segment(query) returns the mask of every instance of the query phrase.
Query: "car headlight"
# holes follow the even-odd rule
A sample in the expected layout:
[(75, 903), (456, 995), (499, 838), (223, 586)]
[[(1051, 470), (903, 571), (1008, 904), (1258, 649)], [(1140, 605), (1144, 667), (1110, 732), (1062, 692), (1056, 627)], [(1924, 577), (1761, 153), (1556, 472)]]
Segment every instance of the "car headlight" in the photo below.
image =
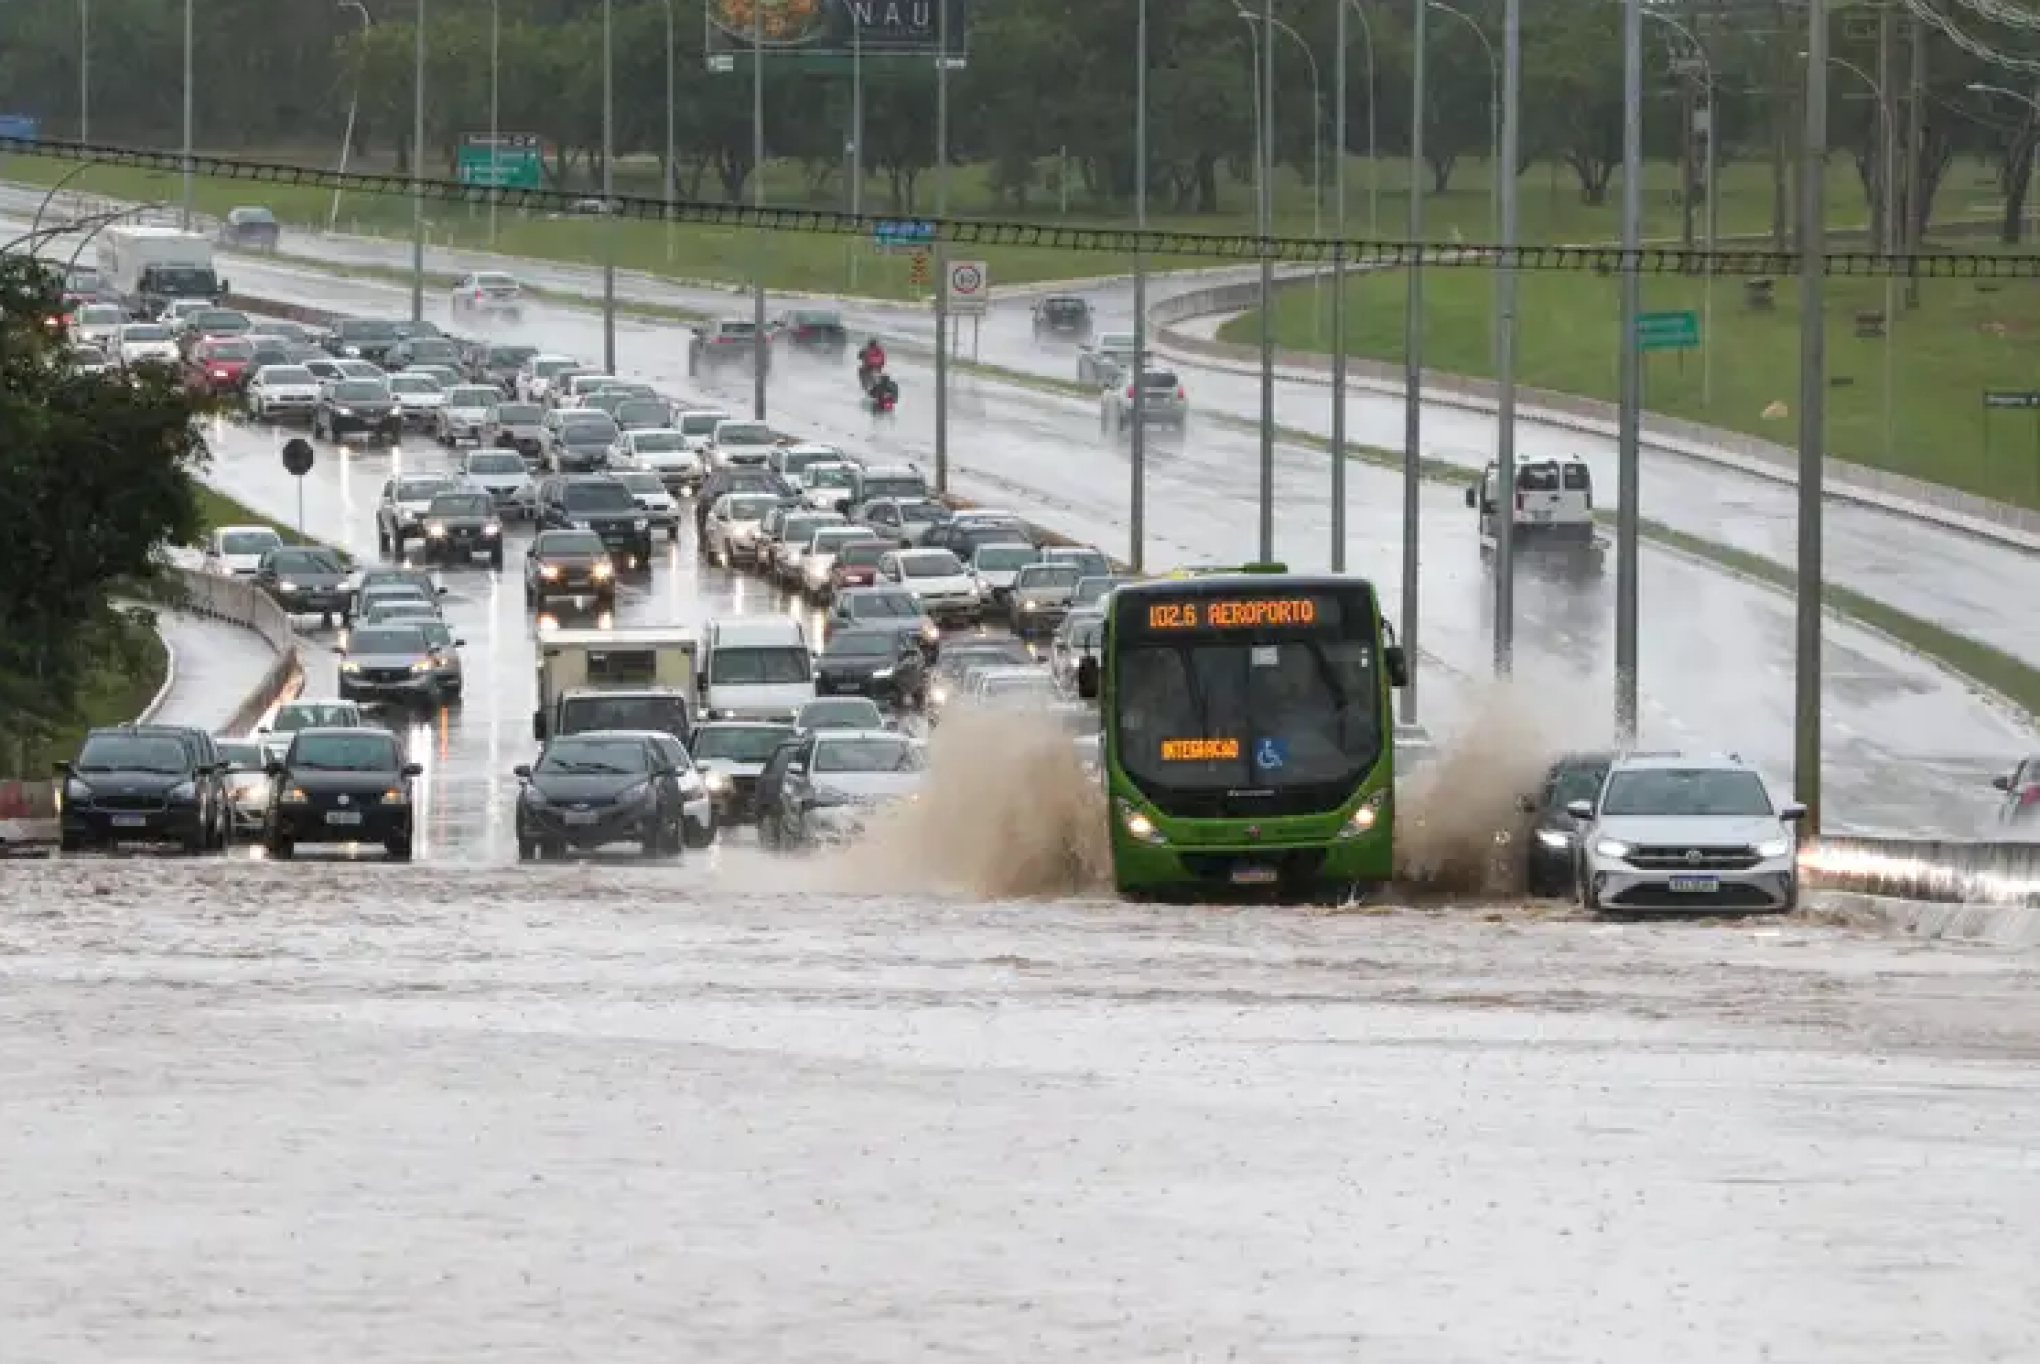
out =
[(338, 406), (333, 409), (333, 415), (341, 417), (351, 417), (355, 415), (353, 408), (342, 406)]
[(75, 778), (69, 778), (65, 783), (63, 789), (63, 798), (65, 803), (73, 805), (89, 805), (92, 799), (92, 789), (83, 782)]
[(585, 531), (591, 529), (590, 524), (584, 520), (575, 520), (570, 523), (572, 529)]
[(298, 587), (295, 583), (288, 581), (280, 581), (277, 585), (279, 592), (289, 593), (297, 591)]
[(491, 536), (499, 535), (501, 531), (501, 524), (493, 521), (486, 524), (484, 528), (484, 535)]
[(414, 662), (409, 669), (414, 673), (423, 673), (431, 671), (437, 666), (436, 661), (429, 659), (423, 659)]
[(709, 791), (725, 791), (731, 789), (731, 781), (728, 775), (718, 770), (711, 769), (704, 775), (704, 784)]
[(309, 795), (300, 787), (292, 786), (285, 793), (283, 799), (285, 803), (296, 804), (302, 804), (309, 803)]
[(698, 773), (689, 772), (679, 781), (679, 788), (683, 794), (690, 796), (698, 796), (704, 793), (706, 788), (703, 778)]
[(633, 522), (633, 528), (635, 531), (642, 532), (649, 529), (649, 520), (644, 518), (639, 518)]
[(1338, 834), (1339, 838), (1352, 838), (1371, 832), (1379, 821), (1390, 794), (1387, 787), (1373, 793), (1356, 808), (1341, 827)]
[(613, 566), (605, 562), (599, 562), (592, 568), (592, 576), (599, 580), (606, 579), (612, 577), (614, 572)]
[(1121, 822), (1127, 833), (1136, 840), (1153, 845), (1165, 844), (1168, 840), (1160, 832), (1150, 818), (1127, 800), (1122, 799), (1117, 802)]
[(1022, 603), (1022, 611), (1032, 612), (1038, 609), (1038, 603), (1030, 598)]
[(896, 669), (889, 667), (874, 670), (870, 675), (873, 680), (878, 681), (889, 679), (894, 675)]
[(1626, 858), (1631, 851), (1631, 845), (1621, 840), (1610, 838), (1601, 838), (1594, 844), (1594, 851), (1597, 856), (1618, 860)]
[(357, 662), (350, 660), (345, 660), (340, 665), (340, 671), (347, 673), (359, 672), (362, 666)]
[(542, 564), (539, 569), (540, 576), (547, 580), (556, 580), (560, 575), (560, 570), (556, 565), (548, 564)]
[(949, 698), (949, 691), (947, 687), (938, 685), (931, 689), (930, 698), (936, 705), (943, 705)]
[(1564, 831), (1552, 830), (1538, 830), (1536, 835), (1538, 843), (1549, 849), (1560, 850), (1570, 847), (1572, 843), (1572, 836)]
[(1786, 857), (1792, 850), (1791, 842), (1783, 838), (1776, 838), (1759, 843), (1756, 848), (1758, 855), (1766, 860)]
[(409, 797), (407, 792), (401, 787), (390, 787), (384, 792), (381, 798), (381, 803), (387, 805), (396, 805), (408, 803)]
[(618, 804), (632, 804), (641, 802), (649, 798), (651, 793), (651, 786), (649, 781), (642, 781), (620, 792), (616, 798)]
[(932, 621), (923, 625), (921, 632), (923, 639), (933, 643), (940, 640), (940, 629)]
[(343, 346), (343, 355), (347, 358), (359, 358), (362, 352), (358, 346)]
[(427, 535), (432, 538), (443, 538), (446, 533), (446, 528), (443, 523), (434, 522), (429, 524), (426, 528)]

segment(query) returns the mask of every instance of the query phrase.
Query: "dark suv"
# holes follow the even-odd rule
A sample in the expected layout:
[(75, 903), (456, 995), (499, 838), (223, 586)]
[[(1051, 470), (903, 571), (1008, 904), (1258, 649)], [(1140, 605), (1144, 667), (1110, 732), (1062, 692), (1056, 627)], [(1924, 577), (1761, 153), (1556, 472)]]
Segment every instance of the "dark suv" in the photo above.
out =
[(312, 414), (313, 436), (336, 443), (347, 433), (362, 433), (372, 440), (399, 441), (402, 429), (402, 415), (394, 396), (386, 384), (377, 380), (340, 380), (326, 385)]
[(694, 332), (690, 338), (688, 354), (688, 374), (696, 376), (704, 369), (715, 370), (731, 364), (748, 367), (762, 361), (769, 370), (769, 351), (758, 348), (759, 335), (755, 323), (749, 320), (725, 320), (708, 324)]
[(1082, 342), (1090, 340), (1093, 330), (1093, 313), (1087, 301), (1075, 296), (1051, 296), (1040, 300), (1033, 306), (1032, 327), (1035, 340), (1056, 339)]
[(493, 569), (502, 570), (504, 563), (502, 524), (496, 513), (494, 501), (487, 492), (460, 489), (440, 493), (432, 499), (424, 519), (426, 562), (468, 563), (476, 555), (487, 556)]
[(648, 568), (654, 547), (650, 520), (628, 488), (617, 479), (601, 475), (565, 475), (546, 479), (538, 488), (538, 529), (582, 529), (596, 534), (612, 557), (624, 556)]
[(60, 847), (68, 853), (125, 842), (177, 842), (193, 854), (227, 847), (232, 828), (232, 806), (226, 783), (227, 760), (206, 731), (181, 726), (129, 725), (94, 729), (88, 733), (75, 760), (56, 764), (62, 785)]
[(1572, 801), (1597, 799), (1613, 758), (1608, 753), (1575, 753), (1562, 756), (1551, 764), (1535, 793), (1519, 797), (1518, 810), (1525, 817), (1521, 830), (1525, 861), (1525, 889), (1533, 897), (1570, 898), (1576, 888), (1576, 839), (1578, 822), (1566, 809)]
[(848, 349), (849, 339), (841, 314), (832, 310), (800, 309), (784, 315), (773, 325), (772, 338), (794, 351), (829, 358), (840, 358)]

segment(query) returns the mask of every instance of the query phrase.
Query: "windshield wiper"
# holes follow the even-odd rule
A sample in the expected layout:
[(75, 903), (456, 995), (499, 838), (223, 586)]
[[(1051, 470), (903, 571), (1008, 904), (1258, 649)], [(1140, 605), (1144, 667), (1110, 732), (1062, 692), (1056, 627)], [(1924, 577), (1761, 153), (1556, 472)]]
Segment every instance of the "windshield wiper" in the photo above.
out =
[(552, 771), (582, 774), (600, 774), (629, 775), (630, 770), (599, 762), (577, 762), (570, 760), (558, 760), (548, 769)]

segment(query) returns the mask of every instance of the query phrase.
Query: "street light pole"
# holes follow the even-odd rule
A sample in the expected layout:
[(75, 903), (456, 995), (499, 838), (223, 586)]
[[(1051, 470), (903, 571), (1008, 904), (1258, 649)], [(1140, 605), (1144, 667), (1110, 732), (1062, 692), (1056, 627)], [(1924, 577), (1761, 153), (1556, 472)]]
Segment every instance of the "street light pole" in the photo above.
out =
[[(934, 429), (937, 493), (948, 492), (948, 460), (949, 268), (946, 228), (938, 226), (935, 248), (936, 276), (935, 313), (936, 319), (935, 396)], [(936, 187), (938, 219), (946, 218), (948, 210), (949, 154), (948, 23), (952, 0), (936, 0), (938, 29), (937, 74), (937, 146)]]
[(1637, 255), (1640, 248), (1642, 153), (1642, 0), (1625, 0), (1623, 29), (1624, 155), (1623, 187), (1618, 439), (1618, 463), (1615, 720), (1618, 743), (1628, 745), (1636, 742), (1638, 717), (1638, 641), (1640, 430), (1641, 377), (1639, 342), (1640, 286)]
[(1330, 569), (1335, 573), (1344, 573), (1346, 553), (1346, 481), (1345, 458), (1347, 358), (1345, 305), (1346, 299), (1347, 44), (1346, 18), (1349, 4), (1340, 0), (1336, 13), (1334, 96), (1337, 123), (1334, 159), (1334, 251), (1332, 299), (1332, 324), (1331, 521)]
[[(1134, 249), (1134, 363), (1130, 473), (1130, 563), (1134, 573), (1142, 572), (1144, 562), (1144, 509), (1146, 373), (1147, 369), (1147, 283), (1144, 244), (1137, 238)], [(1136, 231), (1144, 234), (1147, 228), (1148, 167), (1147, 152), (1147, 111), (1148, 15), (1147, 0), (1137, 0), (1135, 98)]]
[(1273, 23), (1272, 0), (1264, 0), (1262, 40), (1259, 46), (1260, 144), (1261, 175), (1259, 213), (1262, 240), (1260, 266), (1260, 400), (1259, 561), (1274, 562), (1274, 455), (1275, 409), (1273, 260), (1268, 239), (1272, 237), (1273, 101)]
[(90, 0), (79, 0), (80, 42), (80, 68), (79, 89), (80, 111), (79, 142), (90, 144), (90, 39), (91, 35), (90, 16)]
[(1409, 674), (1401, 696), (1403, 722), (1417, 722), (1421, 656), (1419, 636), (1420, 541), (1422, 470), (1422, 353), (1424, 310), (1422, 251), (1425, 160), (1427, 15), (1430, 0), (1413, 0), (1413, 60), (1406, 235), (1410, 248), (1419, 253), (1405, 271), (1404, 385), (1405, 389), (1401, 579), (1401, 638)]
[(617, 372), (616, 236), (618, 212), (614, 197), (614, 158), (613, 0), (603, 0), (603, 152), (602, 191), (604, 214), (603, 327), (604, 371), (612, 375)]
[(425, 40), (426, 0), (417, 0), (414, 34), (414, 116), (411, 175), (413, 218), (411, 316), (414, 321), (422, 320), (424, 307), (425, 228), (422, 172), (425, 149)]
[(669, 265), (674, 260), (676, 249), (673, 207), (677, 198), (675, 109), (676, 95), (676, 48), (673, 0), (665, 0), (665, 82), (666, 86), (664, 179), (666, 256)]
[[(1348, 9), (1359, 20), (1366, 52), (1368, 104), (1367, 142), (1370, 165), (1368, 190), (1369, 196), (1369, 236), (1379, 241), (1379, 160), (1377, 152), (1377, 103), (1378, 89), (1375, 47), (1371, 31), (1371, 24), (1358, 0), (1343, 0), (1341, 7), (1341, 20)], [(1345, 109), (1343, 97), (1340, 102), (1341, 149), (1344, 147)], [(1339, 45), (1343, 56), (1345, 41), (1342, 27)]]
[[(1463, 11), (1441, 0), (1429, 0), (1432, 7), (1461, 21), (1480, 43), (1486, 54), (1490, 65), (1490, 168), (1499, 177), (1501, 124), (1501, 86), (1500, 63), (1492, 43), (1476, 21)], [(1500, 234), (1500, 179), (1493, 178), (1490, 187), (1490, 241), (1498, 240)]]
[[(1702, 185), (1705, 198), (1704, 239), (1708, 263), (1704, 277), (1700, 339), (1703, 408), (1712, 408), (1712, 305), (1715, 277), (1718, 272), (1713, 260), (1718, 236), (1718, 209), (1716, 201), (1716, 177), (1718, 128), (1716, 79), (1708, 54), (1694, 32), (1679, 21), (1654, 9), (1645, 8), (1643, 17), (1659, 22), (1683, 39), (1700, 65), (1706, 96), (1706, 138)], [(1690, 137), (1692, 130), (1688, 128), (1683, 135)]]
[[(752, 201), (755, 209), (762, 210), (765, 203), (764, 170), (765, 149), (763, 83), (763, 4), (754, 4), (752, 10), (752, 36), (753, 78), (752, 101), (753, 129)], [(766, 331), (766, 286), (762, 256), (754, 277), (753, 298), (754, 330), (753, 353), (754, 420), (765, 421), (767, 414), (767, 392), (769, 349)]]
[[(360, 85), (360, 56), (357, 52), (354, 78), (338, 162), (338, 174), (344, 178), (347, 170), (358, 110)], [(362, 17), (362, 31), (364, 35), (372, 25), (372, 18), (362, 0), (338, 0), (338, 8), (357, 11)], [(336, 232), (343, 191), (336, 181), (330, 208), (328, 232)]]
[(1827, 0), (1808, 0), (1808, 42), (1805, 123), (1801, 176), (1800, 306), (1801, 330), (1797, 572), (1796, 577), (1795, 756), (1794, 791), (1807, 810), (1799, 830), (1803, 836), (1817, 836), (1821, 826), (1821, 738), (1823, 586), (1823, 506), (1826, 366), (1824, 312), (1827, 73), (1829, 44)]
[(1514, 557), (1514, 518), (1516, 478), (1515, 432), (1516, 408), (1515, 354), (1518, 269), (1514, 258), (1517, 230), (1517, 174), (1521, 52), (1521, 0), (1505, 0), (1503, 58), (1504, 112), (1499, 173), (1501, 229), (1498, 245), (1502, 253), (1496, 280), (1498, 411), (1494, 642), (1494, 670), (1497, 677), (1508, 677), (1513, 673)]
[(192, 223), (194, 202), (194, 0), (185, 0), (183, 16), (182, 175), (182, 205), (180, 224), (183, 231), (190, 232)]
[(490, 61), (490, 170), (489, 241), (492, 249), (498, 241), (498, 216), (497, 191), (501, 185), (500, 156), (500, 0), (491, 0)]

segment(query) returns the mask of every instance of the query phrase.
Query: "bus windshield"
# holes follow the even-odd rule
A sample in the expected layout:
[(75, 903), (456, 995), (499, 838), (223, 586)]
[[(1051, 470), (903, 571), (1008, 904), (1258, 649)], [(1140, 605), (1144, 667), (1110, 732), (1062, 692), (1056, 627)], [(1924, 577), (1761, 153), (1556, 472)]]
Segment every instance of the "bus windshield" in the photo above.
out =
[[(1215, 795), (1294, 791), (1356, 784), (1381, 755), (1384, 738), (1379, 653), (1371, 594), (1325, 591), (1281, 600), (1199, 594), (1116, 601), (1112, 704), (1120, 765), (1151, 796), (1177, 792)], [(1308, 610), (1279, 610), (1302, 602)]]

